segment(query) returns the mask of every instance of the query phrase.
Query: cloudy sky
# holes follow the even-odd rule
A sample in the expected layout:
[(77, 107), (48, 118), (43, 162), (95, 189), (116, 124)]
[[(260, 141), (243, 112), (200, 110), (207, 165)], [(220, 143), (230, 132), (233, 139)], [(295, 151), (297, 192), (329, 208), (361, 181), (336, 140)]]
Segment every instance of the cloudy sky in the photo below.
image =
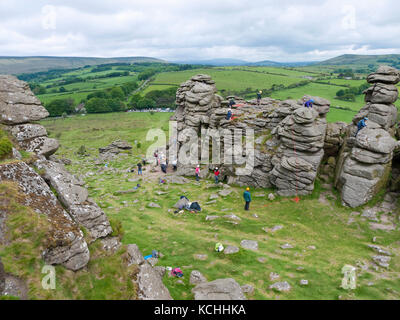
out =
[(182, 60), (225, 58), (243, 59), (249, 61), (272, 60), (285, 62), (290, 61), (311, 61), (327, 59), (344, 53), (363, 54), (383, 54), (400, 53), (400, 2), (396, 0), (264, 0), (240, 1), (234, 0), (83, 0), (0, 0), (0, 55), (25, 56), (37, 55), (114, 57), (133, 56), (151, 56), (171, 61)]

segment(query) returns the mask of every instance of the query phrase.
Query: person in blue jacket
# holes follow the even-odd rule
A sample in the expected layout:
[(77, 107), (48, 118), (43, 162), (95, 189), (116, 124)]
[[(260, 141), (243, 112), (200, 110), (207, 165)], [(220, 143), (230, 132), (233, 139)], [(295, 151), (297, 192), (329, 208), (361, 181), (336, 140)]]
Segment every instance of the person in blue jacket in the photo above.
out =
[(233, 110), (229, 109), (226, 117), (226, 120), (230, 120), (232, 117), (232, 111)]
[(304, 106), (308, 108), (312, 108), (313, 107), (314, 99), (309, 99), (311, 100), (306, 101), (304, 105)]
[(251, 200), (250, 188), (246, 188), (246, 190), (243, 195), (245, 202), (245, 210), (248, 211), (249, 211), (249, 208)]
[(366, 121), (368, 121), (368, 119), (369, 118), (365, 117), (359, 121), (357, 125), (357, 130), (355, 134), (355, 136), (356, 138), (358, 134), (360, 130), (361, 130), (365, 127), (367, 126)]

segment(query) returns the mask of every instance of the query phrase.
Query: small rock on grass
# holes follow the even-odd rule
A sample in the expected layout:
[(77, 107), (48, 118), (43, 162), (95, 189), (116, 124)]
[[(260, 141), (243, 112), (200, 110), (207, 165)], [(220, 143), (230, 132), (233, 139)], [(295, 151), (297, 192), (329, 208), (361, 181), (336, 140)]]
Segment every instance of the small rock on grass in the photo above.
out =
[(268, 287), (268, 288), (281, 292), (287, 292), (291, 290), (291, 287), (289, 283), (285, 281), (283, 282), (277, 282)]
[(309, 284), (308, 280), (303, 279), (301, 280), (300, 281), (300, 285), (305, 286), (307, 286)]

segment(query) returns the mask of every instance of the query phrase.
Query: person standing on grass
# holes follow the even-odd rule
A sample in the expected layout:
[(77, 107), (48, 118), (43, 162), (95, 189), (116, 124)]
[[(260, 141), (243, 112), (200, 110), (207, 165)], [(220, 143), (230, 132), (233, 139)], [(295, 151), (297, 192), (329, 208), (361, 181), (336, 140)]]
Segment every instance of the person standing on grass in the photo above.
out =
[(250, 188), (246, 188), (246, 190), (243, 195), (245, 202), (245, 208), (243, 208), (247, 211), (249, 211), (249, 208), (251, 200)]
[(157, 150), (156, 150), (153, 155), (154, 155), (156, 162), (156, 166), (158, 166), (158, 154)]
[(199, 181), (200, 175), (200, 165), (197, 165), (196, 169), (195, 170), (196, 181)]
[(138, 169), (138, 175), (143, 175), (142, 172), (142, 164), (140, 161), (137, 165)]
[(219, 181), (220, 172), (217, 166), (214, 171), (215, 181), (216, 185), (217, 183), (218, 185)]
[(262, 96), (262, 91), (259, 91), (257, 94), (257, 105), (260, 105), (261, 100)]

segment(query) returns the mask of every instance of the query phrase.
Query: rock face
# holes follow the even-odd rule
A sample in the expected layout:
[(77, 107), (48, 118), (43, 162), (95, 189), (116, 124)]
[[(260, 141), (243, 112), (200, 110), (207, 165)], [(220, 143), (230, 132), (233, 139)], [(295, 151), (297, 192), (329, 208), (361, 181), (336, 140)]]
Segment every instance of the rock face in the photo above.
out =
[[(393, 151), (397, 146), (397, 142), (392, 136), (394, 130), (392, 129), (396, 122), (397, 118), (397, 109), (393, 104), (399, 96), (395, 84), (399, 81), (398, 70), (388, 67), (380, 67), (377, 72), (368, 76), (368, 82), (374, 85), (365, 91), (365, 100), (367, 103), (353, 119), (353, 124), (348, 127), (345, 142), (341, 149), (337, 164), (336, 173), (335, 184), (341, 191), (343, 203), (351, 207), (357, 207), (366, 203), (386, 185), (390, 174), (393, 155)], [(357, 122), (364, 117), (368, 117), (367, 127), (361, 130), (356, 137), (354, 137)]]
[(39, 120), (45, 118), (49, 115), (48, 111), (42, 106), (40, 102), (31, 91), (27, 83), (19, 80), (16, 77), (8, 75), (0, 75), (0, 123), (8, 125), (12, 125), (26, 123)]
[[(22, 204), (30, 207), (39, 214), (46, 214), (53, 228), (48, 240), (48, 247), (43, 253), (43, 258), (47, 264), (61, 264), (72, 270), (82, 269), (88, 263), (90, 255), (87, 244), (79, 227), (80, 224), (88, 230), (93, 240), (107, 236), (112, 232), (108, 219), (104, 213), (88, 196), (87, 190), (83, 187), (84, 183), (66, 171), (62, 163), (51, 155), (57, 151), (59, 144), (57, 140), (49, 138), (46, 130), (42, 125), (29, 123), (46, 118), (49, 114), (30, 90), (28, 84), (13, 77), (0, 75), (0, 108), (1, 114), (0, 123), (5, 124), (5, 128), (13, 137), (18, 146), (15, 147), (36, 154), (35, 168), (43, 173), (44, 179), (23, 161), (20, 153), (14, 148), (13, 153), (15, 159), (22, 160), (0, 165), (0, 181), (7, 180), (16, 182), (21, 192), (25, 197)], [(127, 148), (124, 144), (116, 143), (114, 147)], [(54, 195), (49, 186), (56, 190), (58, 198)]]
[(165, 286), (162, 281), (162, 275), (164, 274), (159, 272), (158, 269), (154, 268), (148, 263), (144, 259), (137, 245), (136, 244), (127, 245), (129, 246), (127, 251), (129, 259), (128, 264), (130, 265), (134, 264), (138, 265), (139, 269), (136, 282), (138, 287), (138, 298), (141, 300), (173, 300), (168, 290)]
[[(273, 163), (277, 163), (271, 173), (270, 182), (278, 188), (278, 194), (284, 196), (289, 196), (297, 194), (308, 194), (312, 192), (314, 188), (314, 183), (318, 169), (324, 154), (323, 149), (327, 125), (325, 118), (321, 118), (317, 108), (305, 108), (301, 107), (296, 109), (293, 114), (285, 118), (277, 127), (274, 131), (278, 135), (280, 142), (276, 155), (273, 159)], [(329, 102), (326, 103), (329, 111)], [(320, 110), (326, 110), (325, 108)]]
[(44, 177), (47, 182), (56, 190), (60, 201), (76, 222), (86, 228), (89, 232), (93, 239), (102, 238), (112, 233), (112, 230), (110, 224), (106, 215), (94, 201), (88, 198), (88, 191), (83, 186), (84, 182), (80, 181), (66, 170), (62, 164), (57, 163), (46, 160), (38, 160), (35, 164), (36, 168), (45, 172)]
[[(170, 141), (170, 150), (177, 150), (178, 158), (178, 175), (194, 175), (194, 168), (201, 157), (220, 160), (220, 164), (216, 163), (202, 166), (201, 172), (204, 177), (217, 165), (221, 170), (223, 179), (227, 179), (227, 183), (266, 188), (276, 185), (281, 195), (291, 195), (296, 193), (296, 181), (298, 190), (305, 194), (312, 192), (317, 170), (324, 153), (323, 148), (327, 125), (325, 118), (330, 106), (329, 101), (318, 97), (305, 96), (302, 101), (291, 100), (279, 101), (268, 98), (262, 99), (260, 105), (253, 101), (245, 101), (239, 98), (234, 98), (237, 104), (232, 107), (234, 118), (227, 121), (228, 103), (217, 95), (215, 85), (209, 76), (203, 75), (198, 75), (183, 83), (177, 92), (176, 101), (177, 109), (171, 120), (177, 121), (177, 136)], [(238, 134), (241, 134), (252, 143), (251, 129), (254, 134), (255, 149), (253, 153), (245, 154), (246, 144)], [(311, 98), (315, 101), (313, 109), (303, 108), (303, 100)], [(201, 153), (191, 163), (189, 155), (201, 145)], [(195, 138), (200, 136), (204, 138), (199, 144), (188, 145)], [(211, 150), (209, 155), (203, 154), (204, 150)], [(213, 147), (219, 145), (220, 149), (215, 151)]]
[(109, 145), (105, 147), (101, 148), (99, 148), (99, 158), (100, 162), (103, 161), (108, 161), (113, 159), (122, 153), (128, 151), (132, 149), (132, 147), (128, 142), (121, 140), (116, 140)]
[(73, 270), (77, 270), (82, 268), (88, 263), (90, 255), (86, 241), (84, 239), (82, 232), (77, 225), (63, 208), (46, 183), (33, 169), (23, 162), (4, 164), (0, 165), (0, 182), (6, 180), (16, 182), (21, 193), (25, 195), (22, 204), (30, 207), (39, 214), (45, 214), (52, 225), (52, 233), (48, 240), (49, 244), (47, 248), (43, 253), (43, 257), (46, 263), (51, 264), (62, 264), (67, 268)]
[(233, 279), (229, 278), (227, 279), (220, 279), (210, 282), (203, 283), (199, 284), (194, 288), (192, 290), (195, 300), (247, 300), (243, 293), (242, 289), (238, 283)]
[(4, 267), (2, 263), (1, 258), (0, 259), (0, 296), (1, 296), (5, 288), (5, 283), (6, 275), (4, 269)]

